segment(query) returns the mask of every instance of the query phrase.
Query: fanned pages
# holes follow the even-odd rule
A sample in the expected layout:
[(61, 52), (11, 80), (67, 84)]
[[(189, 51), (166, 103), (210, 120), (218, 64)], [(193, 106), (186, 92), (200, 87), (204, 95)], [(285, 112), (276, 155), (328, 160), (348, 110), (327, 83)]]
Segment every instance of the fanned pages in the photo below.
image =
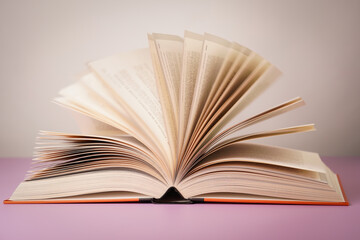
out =
[(281, 75), (280, 71), (273, 65), (258, 54), (244, 46), (207, 33), (203, 35), (185, 30), (184, 36), (154, 33), (148, 35), (149, 48), (118, 54), (89, 63), (89, 71), (76, 82), (60, 91), (54, 102), (73, 111), (83, 133), (79, 134), (45, 131), (39, 133), (32, 166), (24, 180), (5, 203), (56, 203), (123, 202), (187, 203), (192, 202), (274, 203), (295, 204), (348, 205), (338, 178), (321, 160), (318, 154), (298, 150), (248, 143), (252, 139), (311, 131), (315, 129), (313, 124), (286, 126), (276, 129), (260, 129), (256, 131), (243, 131), (249, 127), (266, 120), (288, 112), (304, 105), (304, 101), (298, 97), (272, 107), (233, 125), (228, 124)]

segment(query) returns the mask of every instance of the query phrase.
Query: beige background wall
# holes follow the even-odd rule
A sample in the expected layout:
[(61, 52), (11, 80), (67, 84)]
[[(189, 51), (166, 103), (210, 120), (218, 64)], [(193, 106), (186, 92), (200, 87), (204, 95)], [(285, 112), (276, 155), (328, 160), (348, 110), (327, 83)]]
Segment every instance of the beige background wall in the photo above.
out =
[(275, 137), (262, 142), (320, 152), (323, 155), (360, 155), (360, 25), (360, 1), (270, 1), (132, 1), (35, 1), (31, 0), (17, 1), (0, 0), (0, 124), (0, 156), (31, 156), (35, 138), (38, 130), (77, 131), (76, 127), (69, 112), (50, 102), (59, 89), (74, 81), (77, 75), (86, 69), (85, 63), (108, 55), (141, 47), (146, 47), (147, 41), (146, 32), (158, 32), (182, 35), (184, 28), (196, 32), (209, 32), (240, 43), (256, 51), (279, 67), (284, 73), (283, 77), (265, 93), (262, 98), (255, 102), (247, 115), (296, 96), (302, 96), (308, 103), (306, 107), (258, 127), (278, 127), (304, 123), (316, 123), (318, 131), (290, 136)]

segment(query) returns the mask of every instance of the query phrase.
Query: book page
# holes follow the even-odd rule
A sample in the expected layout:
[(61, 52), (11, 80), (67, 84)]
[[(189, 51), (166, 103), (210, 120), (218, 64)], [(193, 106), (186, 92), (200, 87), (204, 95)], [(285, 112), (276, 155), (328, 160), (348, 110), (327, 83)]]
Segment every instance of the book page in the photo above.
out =
[(91, 91), (92, 95), (95, 96), (99, 106), (107, 105), (115, 110), (119, 115), (119, 116), (128, 122), (131, 122), (131, 117), (124, 107), (122, 106), (121, 102), (118, 101), (117, 97), (111, 89), (98, 77), (97, 77), (95, 73), (89, 73), (80, 78), (80, 82), (86, 87), (88, 91)]
[[(142, 142), (158, 156), (158, 161), (164, 161), (160, 156), (162, 156), (162, 152), (158, 145), (149, 134), (148, 131), (143, 131), (141, 127), (130, 117), (122, 106), (114, 97), (112, 92), (105, 86), (103, 82), (92, 73), (90, 73), (83, 76), (80, 81), (73, 84), (65, 88), (60, 91), (61, 98), (55, 99), (55, 102), (85, 115), (105, 124), (121, 130), (133, 136)], [(108, 128), (107, 132), (112, 135), (117, 133), (110, 133)]]
[[(114, 121), (114, 119), (108, 115), (103, 115), (100, 113), (96, 111), (89, 106), (82, 103), (77, 100), (71, 99), (67, 96), (68, 97), (58, 97), (53, 100), (53, 102), (61, 106), (69, 109), (75, 111), (75, 113), (80, 113), (74, 118), (78, 118), (80, 114), (81, 116), (80, 124), (82, 124), (84, 120), (85, 122), (89, 121), (91, 121), (86, 118), (90, 118), (95, 121), (100, 122), (109, 126), (117, 129), (117, 131), (123, 132), (127, 134), (131, 134), (131, 131), (122, 123), (124, 122)], [(88, 131), (87, 128), (89, 126), (85, 126), (84, 132)], [(92, 124), (94, 123), (85, 123), (85, 125)], [(83, 130), (82, 127), (81, 130)]]
[(167, 170), (165, 162), (159, 161), (154, 153), (143, 143), (131, 136), (127, 136), (109, 137), (92, 135), (72, 134), (57, 132), (50, 132), (42, 131), (37, 138), (37, 144), (32, 167), (32, 171), (29, 171), (29, 179), (67, 174), (93, 170), (104, 168), (119, 167), (132, 168), (136, 170), (143, 171), (159, 179), (170, 183), (171, 179)]
[(229, 160), (236, 159), (245, 161), (250, 162), (254, 162), (280, 166), (293, 168), (326, 173), (326, 169), (323, 164), (317, 153), (303, 151), (291, 149), (257, 144), (245, 143), (238, 143), (229, 146), (213, 154), (206, 158), (206, 161), (213, 161), (217, 159)]
[(195, 166), (189, 174), (176, 185), (179, 190), (186, 197), (192, 197), (200, 194), (215, 193), (233, 193), (250, 194), (299, 200), (314, 201), (344, 201), (341, 192), (333, 179), (334, 174), (328, 171), (328, 169), (322, 161), (317, 153), (308, 152), (290, 149), (257, 144), (241, 143), (237, 143), (219, 151), (209, 156)]
[[(131, 128), (130, 123), (129, 116), (125, 110), (121, 106), (121, 105), (116, 103), (111, 95), (110, 91), (105, 87), (101, 80), (97, 78), (95, 74), (91, 73), (87, 73), (81, 77), (81, 82), (90, 92), (91, 90), (94, 97), (96, 96), (96, 103), (102, 106), (105, 105), (112, 105), (112, 108), (117, 109), (114, 111), (118, 112), (119, 118), (121, 118), (121, 122), (129, 128), (127, 129)], [(112, 126), (102, 122), (95, 119), (79, 113), (75, 111), (73, 112), (76, 119), (80, 128), (84, 134), (90, 134), (108, 136), (115, 136), (128, 135), (125, 133), (120, 131)]]
[(293, 110), (297, 108), (305, 105), (304, 101), (298, 97), (281, 104), (274, 107), (266, 110), (256, 115), (234, 125), (222, 131), (208, 141), (203, 140), (194, 148), (192, 158), (197, 159), (214, 145), (220, 141), (228, 136), (233, 135), (243, 129), (250, 126), (260, 122), (287, 112)]
[(172, 104), (173, 111), (175, 115), (176, 128), (178, 124), (177, 122), (179, 118), (179, 104), (180, 84), (182, 63), (183, 51), (183, 39), (179, 36), (163, 34), (153, 33), (152, 37), (154, 41), (159, 59), (161, 68), (164, 74), (171, 100)]
[[(120, 136), (114, 137), (91, 135), (77, 134), (73, 134), (58, 132), (44, 131), (40, 131), (39, 135), (37, 138), (37, 144), (38, 144), (35, 148), (36, 152), (39, 153), (44, 154), (43, 149), (45, 153), (51, 151), (50, 149), (54, 149), (58, 150), (72, 148), (75, 146), (81, 148), (82, 145), (89, 147), (97, 145), (104, 147), (105, 146), (116, 146), (115, 150), (121, 150), (124, 146), (127, 150), (140, 153), (143, 155), (145, 161), (149, 161), (150, 165), (154, 166), (154, 167), (158, 166), (158, 162), (154, 154), (144, 143), (129, 135), (127, 136)], [(40, 158), (35, 158), (32, 160), (40, 160)], [(50, 156), (51, 158), (55, 158), (55, 156)], [(74, 151), (75, 155), (78, 152)], [(73, 150), (77, 150), (76, 148)]]
[(153, 137), (154, 141), (158, 143), (162, 151), (163, 158), (167, 160), (171, 158), (171, 153), (164, 122), (161, 106), (156, 88), (156, 82), (154, 76), (149, 50), (147, 49), (141, 49), (130, 53), (120, 54), (100, 60), (92, 62), (89, 65), (98, 76), (112, 89), (116, 92), (118, 99), (122, 102), (125, 109), (138, 124)]
[(188, 123), (188, 120), (190, 112), (197, 75), (200, 64), (203, 42), (203, 36), (198, 34), (187, 31), (185, 31), (184, 42), (184, 49), (183, 58), (181, 79), (180, 84), (180, 98), (179, 131), (178, 129), (179, 136), (178, 141), (179, 149), (183, 148), (182, 147)]
[[(197, 176), (215, 171), (227, 170), (230, 171), (245, 171), (250, 172), (257, 174), (269, 175), (276, 176), (280, 178), (285, 178), (289, 180), (295, 180), (299, 182), (309, 183), (320, 186), (328, 183), (325, 174), (326, 173), (322, 173), (295, 168), (284, 167), (277, 165), (264, 164), (255, 162), (249, 162), (244, 159), (240, 159), (233, 161), (227, 161), (223, 159), (220, 159), (212, 161), (205, 161), (195, 167), (190, 171), (182, 182), (184, 182), (197, 177)], [(317, 183), (314, 184), (315, 180)]]
[(230, 45), (228, 41), (209, 34), (205, 34), (200, 65), (195, 86), (192, 104), (189, 116), (189, 119), (185, 135), (183, 149), (186, 148), (188, 142), (202, 111), (208, 95), (218, 73), (225, 58)]
[(170, 147), (170, 149), (172, 156), (167, 160), (170, 161), (170, 166), (173, 176), (175, 172), (175, 167), (177, 159), (176, 153), (177, 141), (177, 128), (174, 110), (170, 94), (161, 64), (159, 56), (153, 36), (150, 34), (148, 34), (148, 38), (149, 48), (153, 66), (160, 102), (162, 109), (164, 120), (166, 130)]
[(245, 61), (237, 71), (236, 73), (223, 90), (213, 106), (206, 117), (205, 121), (203, 125), (207, 124), (210, 122), (216, 122), (220, 116), (227, 112), (227, 110), (233, 106), (234, 102), (242, 96), (247, 90), (267, 68), (267, 62), (259, 56), (252, 51)]
[[(257, 158), (247, 159), (231, 159), (231, 163), (219, 162), (199, 170), (182, 181), (177, 187), (185, 197), (197, 196), (201, 194), (214, 193), (236, 193), (257, 195), (295, 200), (309, 201), (336, 202), (343, 202), (344, 200), (341, 193), (336, 186), (336, 178), (334, 185), (330, 183), (333, 174), (324, 172), (325, 164), (322, 172), (313, 172), (318, 174), (318, 178), (304, 178), (303, 174), (297, 175), (307, 170), (252, 162)], [(321, 163), (320, 158), (315, 154), (312, 156), (297, 156), (297, 154), (286, 154), (287, 159), (289, 158), (294, 162), (302, 162), (303, 158), (311, 158), (314, 162)], [(322, 181), (322, 175), (326, 180)]]
[(85, 194), (102, 193), (100, 192), (117, 191), (134, 192), (158, 198), (162, 196), (168, 187), (166, 184), (147, 174), (142, 172), (134, 171), (130, 169), (103, 169), (105, 170), (92, 171), (80, 173), (61, 176), (54, 178), (48, 178), (31, 181), (24, 181), (19, 185), (10, 198), (10, 200), (28, 200), (43, 199), (67, 197)]
[(90, 117), (83, 114), (81, 114), (76, 111), (72, 111), (72, 114), (77, 122), (79, 127), (82, 134), (98, 135), (105, 136), (118, 136), (127, 135), (129, 134), (116, 128), (110, 125)]
[(195, 143), (197, 143), (212, 126), (217, 123), (217, 122), (233, 105), (261, 75), (265, 71), (268, 66), (267, 62), (260, 57), (256, 54), (252, 52), (246, 60), (240, 67), (235, 75), (227, 85), (217, 100), (215, 104), (211, 109), (205, 118), (205, 120), (201, 122), (196, 130), (196, 138)]
[(131, 133), (124, 123), (126, 122), (126, 118), (124, 115), (120, 115), (104, 102), (102, 99), (89, 89), (86, 86), (83, 82), (77, 82), (61, 90), (59, 93), (62, 97), (55, 98), (54, 102), (86, 115), (107, 124), (126, 132), (130, 134)]
[(201, 150), (190, 157), (189, 158), (186, 165), (183, 165), (181, 170), (178, 175), (176, 179), (176, 183), (178, 183), (190, 170), (193, 167), (203, 160), (212, 155), (218, 152), (222, 149), (227, 149), (228, 146), (232, 146), (244, 141), (259, 138), (269, 137), (274, 136), (288, 134), (304, 132), (310, 131), (314, 131), (315, 129), (313, 124), (307, 124), (309, 125), (304, 125), (292, 127), (278, 129), (274, 130), (252, 133), (244, 135), (240, 135), (223, 139), (220, 138), (219, 142), (212, 144), (211, 143), (204, 146)]
[(238, 142), (259, 138), (275, 136), (279, 135), (297, 133), (310, 131), (314, 131), (315, 129), (313, 124), (307, 124), (309, 125), (304, 125), (285, 128), (277, 129), (275, 130), (265, 131), (253, 133), (226, 138), (221, 140), (212, 147), (211, 146), (209, 152), (206, 153), (205, 156), (217, 151), (220, 149), (224, 148), (229, 145), (231, 145)]
[(220, 115), (220, 119), (215, 122), (211, 122), (210, 125), (212, 125), (211, 129), (207, 131), (206, 135), (202, 139), (203, 142), (209, 141), (213, 137), (229, 122), (254, 100), (256, 98), (270, 86), (281, 74), (281, 73), (275, 66), (271, 65), (265, 71), (262, 75), (258, 77), (255, 81), (243, 94), (230, 108), (224, 115)]
[(231, 105), (231, 103), (236, 96), (231, 94), (235, 92), (235, 89), (239, 89), (241, 83), (247, 75), (241, 77), (241, 73), (245, 72), (248, 74), (254, 69), (258, 62), (254, 61), (255, 54), (248, 49), (236, 43), (232, 43), (232, 44), (218, 74), (205, 105), (202, 113), (194, 131), (192, 142), (192, 146), (196, 146), (207, 131), (218, 119)]
[(215, 104), (219, 102), (220, 97), (233, 79), (245, 61), (251, 53), (251, 50), (240, 45), (236, 43), (232, 43), (230, 48), (224, 61), (220, 69), (205, 105), (205, 111), (202, 112), (201, 120), (210, 117), (209, 114), (214, 108)]

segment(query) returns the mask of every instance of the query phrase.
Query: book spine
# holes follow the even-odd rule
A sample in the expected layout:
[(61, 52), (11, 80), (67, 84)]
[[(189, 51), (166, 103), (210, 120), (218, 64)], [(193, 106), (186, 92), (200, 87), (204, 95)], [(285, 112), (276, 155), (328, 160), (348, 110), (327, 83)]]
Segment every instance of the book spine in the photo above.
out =
[(204, 203), (204, 198), (190, 198), (188, 199), (194, 203)]

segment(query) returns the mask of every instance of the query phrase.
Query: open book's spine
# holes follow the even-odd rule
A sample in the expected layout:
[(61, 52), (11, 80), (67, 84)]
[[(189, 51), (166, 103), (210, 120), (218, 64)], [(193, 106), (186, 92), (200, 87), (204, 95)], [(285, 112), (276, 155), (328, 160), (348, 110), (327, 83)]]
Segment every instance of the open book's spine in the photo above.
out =
[(159, 204), (188, 204), (197, 203), (191, 199), (183, 199), (177, 200), (165, 201), (154, 198), (152, 199), (152, 203)]

